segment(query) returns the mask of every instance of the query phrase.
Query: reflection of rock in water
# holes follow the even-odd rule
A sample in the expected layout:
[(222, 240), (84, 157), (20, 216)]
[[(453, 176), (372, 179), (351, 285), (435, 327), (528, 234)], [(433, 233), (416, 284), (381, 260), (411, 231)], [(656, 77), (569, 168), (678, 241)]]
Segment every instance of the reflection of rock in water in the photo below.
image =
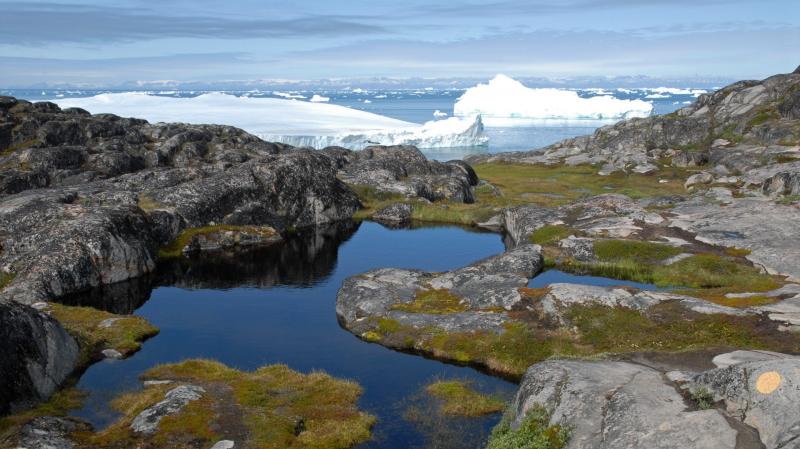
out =
[(336, 264), (339, 246), (351, 238), (360, 225), (352, 221), (342, 221), (328, 225), (304, 229), (287, 236), (283, 242), (266, 247), (234, 252), (224, 251), (200, 254), (194, 257), (163, 261), (152, 275), (106, 286), (63, 298), (61, 302), (68, 305), (89, 306), (119, 314), (130, 314), (149, 299), (153, 289), (160, 286), (176, 286), (182, 288), (231, 288), (243, 286), (266, 288), (278, 285), (310, 285), (330, 275)]

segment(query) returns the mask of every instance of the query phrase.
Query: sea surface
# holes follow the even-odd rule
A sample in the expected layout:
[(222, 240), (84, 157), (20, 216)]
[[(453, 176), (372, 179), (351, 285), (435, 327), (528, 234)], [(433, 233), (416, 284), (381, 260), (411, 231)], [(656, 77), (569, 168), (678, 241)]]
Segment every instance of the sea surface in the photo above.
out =
[[(345, 106), (419, 124), (432, 120), (436, 111), (452, 116), (454, 103), (464, 93), (466, 89), (445, 89), (365, 90), (355, 88), (347, 90), (307, 90), (299, 91), (257, 90), (243, 90), (223, 91), (228, 94), (258, 98), (285, 98), (293, 95), (299, 101), (308, 101), (314, 94), (329, 98), (329, 103)], [(450, 151), (426, 151), (427, 157), (444, 160), (458, 158), (474, 152), (491, 153), (510, 151), (524, 151), (540, 148), (567, 138), (593, 133), (598, 127), (613, 124), (616, 120), (543, 120), (521, 126), (505, 127), (485, 127), (490, 140), (488, 148), (461, 149)], [(711, 88), (686, 87), (678, 89), (638, 88), (573, 89), (582, 97), (605, 95), (628, 100), (641, 99), (653, 103), (653, 114), (662, 114), (672, 112), (693, 102), (699, 93)], [(103, 93), (119, 93), (132, 91), (108, 90), (68, 90), (54, 89), (18, 90), (0, 89), (0, 95), (11, 95), (33, 101), (37, 101), (94, 96)], [(146, 92), (153, 95), (186, 98), (200, 95), (209, 91), (164, 90)]]

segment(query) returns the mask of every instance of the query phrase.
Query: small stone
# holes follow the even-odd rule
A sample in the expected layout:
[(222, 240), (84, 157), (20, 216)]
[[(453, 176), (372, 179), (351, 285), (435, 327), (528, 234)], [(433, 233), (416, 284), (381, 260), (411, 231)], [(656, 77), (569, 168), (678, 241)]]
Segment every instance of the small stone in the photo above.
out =
[(145, 387), (149, 386), (153, 386), (169, 384), (173, 383), (173, 381), (171, 380), (147, 380), (142, 383)]
[(106, 349), (102, 351), (102, 355), (107, 359), (122, 359), (124, 355), (120, 352), (114, 349)]
[(213, 445), (210, 449), (233, 449), (235, 446), (235, 442), (230, 440), (221, 440)]
[(122, 318), (109, 318), (104, 320), (99, 323), (98, 327), (102, 329), (109, 328), (116, 322), (120, 320)]
[(714, 178), (712, 174), (705, 172), (693, 175), (688, 178), (684, 185), (687, 189), (694, 186), (702, 184), (709, 184), (713, 182)]
[(146, 434), (152, 434), (156, 432), (160, 422), (164, 417), (176, 414), (178, 413), (191, 402), (200, 399), (205, 391), (202, 387), (191, 385), (184, 385), (171, 390), (166, 393), (164, 400), (144, 410), (132, 420), (130, 427), (134, 432)]

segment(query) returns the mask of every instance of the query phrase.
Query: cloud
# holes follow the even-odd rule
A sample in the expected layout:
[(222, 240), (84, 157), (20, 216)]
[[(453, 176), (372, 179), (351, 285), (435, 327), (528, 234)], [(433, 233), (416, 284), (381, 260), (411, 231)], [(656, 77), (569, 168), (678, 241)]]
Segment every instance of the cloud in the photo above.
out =
[[(535, 15), (583, 13), (589, 11), (623, 9), (627, 9), (639, 7), (654, 7), (665, 6), (669, 7), (698, 6), (697, 0), (553, 0), (547, 1), (505, 0), (504, 1), (448, 4), (432, 4), (418, 8), (417, 12), (423, 14), (442, 14), (468, 16), (506, 16), (522, 14)], [(701, 4), (705, 6), (744, 3), (749, 0), (704, 0)], [(763, 0), (767, 3), (771, 0)]]
[(41, 84), (60, 84), (102, 86), (109, 87), (137, 80), (154, 80), (179, 78), (186, 79), (216, 79), (219, 74), (232, 71), (243, 72), (249, 67), (271, 61), (254, 61), (246, 53), (212, 53), (178, 54), (160, 56), (100, 59), (68, 59), (13, 57), (3, 57), (3, 69), (0, 73), (0, 86), (9, 87), (22, 87)]
[(244, 39), (251, 38), (281, 38), (326, 37), (385, 34), (389, 31), (380, 26), (353, 18), (330, 15), (308, 15), (291, 18), (239, 18), (219, 16), (160, 14), (148, 9), (39, 2), (0, 2), (0, 43), (23, 45), (30, 45), (59, 42), (84, 43), (101, 43), (172, 38)]
[(703, 24), (690, 28), (664, 29), (654, 33), (653, 28), (616, 31), (586, 30), (543, 30), (498, 34), (477, 38), (438, 43), (413, 40), (372, 40), (320, 50), (293, 53), (285, 57), (297, 64), (308, 62), (334, 64), (346, 56), (350, 69), (360, 68), (364, 73), (384, 67), (402, 67), (407, 75), (425, 73), (433, 76), (464, 75), (484, 75), (499, 71), (507, 71), (530, 75), (557, 76), (565, 74), (680, 74), (687, 75), (724, 73), (730, 76), (766, 75), (788, 69), (783, 64), (800, 60), (800, 27), (786, 25), (767, 27)]

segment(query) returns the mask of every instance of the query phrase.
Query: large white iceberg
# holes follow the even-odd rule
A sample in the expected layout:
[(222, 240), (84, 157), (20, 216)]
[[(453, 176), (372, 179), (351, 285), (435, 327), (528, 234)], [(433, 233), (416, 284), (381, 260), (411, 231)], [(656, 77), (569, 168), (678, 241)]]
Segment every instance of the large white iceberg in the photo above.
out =
[(111, 113), (123, 116), (140, 117), (152, 122), (179, 122), (199, 124), (223, 124), (238, 127), (265, 140), (318, 148), (335, 145), (358, 150), (376, 144), (388, 145), (407, 144), (429, 149), (487, 146), (488, 141), (480, 116), (433, 121), (420, 125), (338, 105), (274, 98), (261, 98), (243, 97), (220, 93), (209, 93), (189, 98), (164, 97), (135, 92), (103, 94), (85, 98), (54, 99), (62, 107), (79, 107), (94, 113)]
[(574, 91), (551, 88), (528, 88), (521, 83), (505, 75), (498, 75), (486, 84), (480, 84), (467, 90), (455, 103), (454, 114), (459, 117), (466, 117), (481, 115), (487, 125), (501, 126), (517, 124), (521, 122), (554, 119), (585, 119), (606, 120), (648, 116), (652, 112), (653, 104), (642, 100), (624, 100), (605, 95), (583, 98)]

